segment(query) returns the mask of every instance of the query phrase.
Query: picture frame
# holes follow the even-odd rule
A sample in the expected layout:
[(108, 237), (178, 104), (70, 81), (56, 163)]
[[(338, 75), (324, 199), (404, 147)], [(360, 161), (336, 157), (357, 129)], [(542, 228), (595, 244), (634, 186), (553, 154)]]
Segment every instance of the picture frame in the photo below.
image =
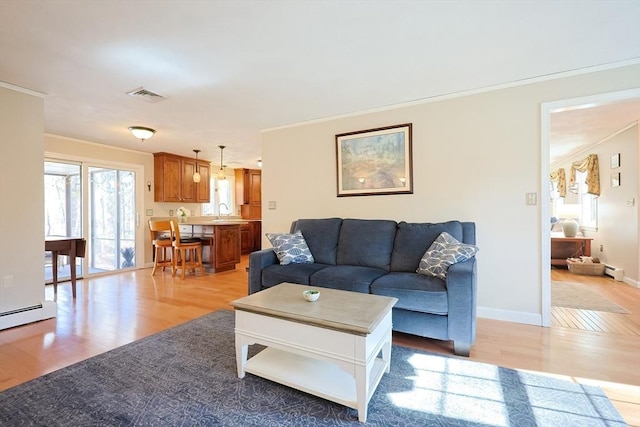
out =
[(611, 187), (619, 187), (621, 184), (621, 174), (618, 172), (619, 173), (615, 173), (611, 174)]
[(337, 197), (379, 195), (406, 194), (413, 194), (412, 161), (412, 123), (403, 124), (338, 134), (335, 136), (336, 146), (337, 191)]
[(614, 169), (620, 167), (620, 153), (615, 153), (617, 154), (612, 155), (610, 161), (610, 165), (611, 169)]

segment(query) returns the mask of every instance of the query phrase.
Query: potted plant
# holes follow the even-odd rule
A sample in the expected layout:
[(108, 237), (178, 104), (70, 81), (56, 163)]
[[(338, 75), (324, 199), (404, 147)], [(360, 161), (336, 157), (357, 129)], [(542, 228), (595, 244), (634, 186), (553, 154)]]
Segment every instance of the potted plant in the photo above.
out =
[(126, 247), (128, 248), (123, 248), (120, 250), (121, 254), (124, 259), (124, 262), (123, 262), (121, 267), (124, 268), (129, 267), (133, 267), (134, 265), (133, 260), (135, 256), (135, 251), (133, 247)]

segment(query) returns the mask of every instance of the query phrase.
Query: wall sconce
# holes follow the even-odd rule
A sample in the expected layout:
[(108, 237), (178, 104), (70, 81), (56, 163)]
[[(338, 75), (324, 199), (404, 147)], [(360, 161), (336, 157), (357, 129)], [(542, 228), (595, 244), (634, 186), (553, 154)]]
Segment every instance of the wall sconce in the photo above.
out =
[(151, 189), (151, 183), (149, 180), (147, 183), (148, 190), (150, 193)]
[(261, 159), (257, 160), (257, 165), (259, 168), (263, 168), (262, 167), (263, 164)]
[(195, 183), (199, 183), (201, 180), (201, 176), (198, 171), (198, 153), (201, 151), (197, 149), (192, 150), (195, 152), (196, 156), (195, 172), (193, 175), (193, 182)]
[(148, 139), (152, 137), (155, 133), (156, 131), (153, 129), (146, 127), (136, 126), (132, 126), (127, 129), (135, 136), (135, 137), (139, 139), (143, 142)]

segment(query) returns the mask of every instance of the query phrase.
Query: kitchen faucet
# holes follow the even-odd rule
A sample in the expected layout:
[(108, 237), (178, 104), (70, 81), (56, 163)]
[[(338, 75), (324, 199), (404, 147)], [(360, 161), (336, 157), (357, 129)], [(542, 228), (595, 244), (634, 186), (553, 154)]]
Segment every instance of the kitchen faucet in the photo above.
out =
[[(218, 214), (218, 218), (220, 221), (221, 217), (221, 207), (224, 206), (228, 212), (229, 210), (229, 208), (227, 204), (225, 203), (220, 203), (219, 205)], [(227, 214), (227, 218), (229, 215), (230, 214)]]

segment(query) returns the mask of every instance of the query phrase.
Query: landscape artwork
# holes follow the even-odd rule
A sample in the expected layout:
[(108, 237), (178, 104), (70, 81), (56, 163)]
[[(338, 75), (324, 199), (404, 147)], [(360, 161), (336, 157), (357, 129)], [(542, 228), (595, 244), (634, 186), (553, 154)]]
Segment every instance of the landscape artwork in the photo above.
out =
[(393, 194), (412, 194), (412, 151), (411, 138), (412, 123), (336, 135), (338, 197), (345, 196), (355, 196)]

